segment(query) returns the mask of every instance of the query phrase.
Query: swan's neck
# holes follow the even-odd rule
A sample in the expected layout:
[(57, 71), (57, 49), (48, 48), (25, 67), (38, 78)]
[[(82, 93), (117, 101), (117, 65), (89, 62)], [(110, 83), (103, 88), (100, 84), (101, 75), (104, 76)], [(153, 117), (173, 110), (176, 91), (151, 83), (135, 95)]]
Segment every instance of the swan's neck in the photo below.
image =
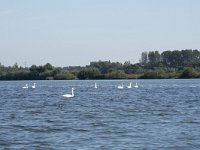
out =
[(74, 95), (73, 88), (72, 90), (72, 95)]

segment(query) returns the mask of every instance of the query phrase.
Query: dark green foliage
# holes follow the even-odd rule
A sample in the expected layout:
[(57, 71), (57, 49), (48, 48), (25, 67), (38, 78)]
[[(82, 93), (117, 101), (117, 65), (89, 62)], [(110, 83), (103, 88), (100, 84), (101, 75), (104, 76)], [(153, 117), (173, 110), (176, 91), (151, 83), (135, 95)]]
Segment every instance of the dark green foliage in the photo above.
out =
[(65, 72), (62, 68), (58, 67), (57, 68), (53, 67), (50, 63), (48, 63), (43, 66), (39, 66), (33, 65), (29, 68), (24, 68), (20, 67), (16, 64), (11, 67), (6, 67), (2, 65), (0, 65), (0, 80), (54, 80), (52, 79), (59, 80), (68, 80), (75, 79), (75, 75), (73, 73)]
[(135, 70), (134, 65), (129, 62), (131, 61), (126, 61), (123, 66), (123, 69), (126, 74), (130, 74), (135, 72)]
[(108, 78), (111, 79), (126, 79), (127, 77), (127, 76), (124, 71), (120, 70), (115, 70), (117, 71), (113, 71), (108, 74)]
[(148, 58), (149, 62), (148, 63), (150, 67), (154, 67), (158, 66), (159, 62), (161, 61), (161, 57), (158, 51), (152, 51), (148, 53)]
[(198, 72), (193, 68), (188, 68), (184, 69), (180, 77), (181, 78), (195, 78), (199, 76)]
[[(142, 53), (141, 60), (141, 64), (143, 64), (145, 68), (152, 68), (157, 67), (162, 64), (163, 67), (170, 68), (174, 68), (178, 69), (186, 67), (197, 66), (200, 64), (200, 53), (198, 50), (194, 50), (187, 49), (185, 50), (177, 51), (179, 50), (170, 51), (165, 51), (160, 54), (159, 53), (158, 51), (144, 52)], [(144, 54), (147, 55), (148, 53), (148, 59), (147, 57), (148, 63), (144, 63)]]
[(80, 79), (94, 79), (101, 74), (100, 73), (100, 72), (98, 68), (90, 67), (88, 68), (84, 68), (79, 71), (77, 76), (79, 80)]
[(119, 70), (123, 68), (123, 65), (121, 63), (117, 62), (116, 63), (108, 61), (99, 61), (97, 62), (92, 62), (90, 63), (90, 67), (98, 68), (102, 75), (103, 74), (108, 74), (110, 71), (115, 70)]
[(67, 73), (64, 73), (56, 74), (54, 77), (55, 80), (71, 80), (75, 79), (75, 76), (71, 73), (65, 72)]
[(140, 63), (144, 66), (148, 64), (148, 52), (142, 52), (141, 57)]
[(45, 71), (49, 70), (53, 70), (53, 66), (49, 63), (47, 63), (47, 64), (43, 66), (43, 67)]
[(61, 80), (84, 79), (129, 79), (138, 78), (153, 79), (184, 78), (200, 78), (200, 52), (197, 50), (186, 49), (181, 51), (177, 50), (171, 51), (170, 50), (164, 51), (161, 54), (157, 51), (143, 52), (141, 56), (140, 63), (132, 64), (129, 60), (124, 63), (105, 61), (99, 61), (91, 62), (90, 65), (84, 67), (76, 66), (71, 66), (62, 68), (60, 67), (55, 67), (48, 63), (39, 66), (33, 65), (30, 68), (26, 67), (25, 68), (21, 67), (16, 63), (12, 66), (7, 66), (9, 67), (3, 66), (0, 62), (0, 80)]
[(144, 73), (144, 75), (140, 78), (149, 79), (161, 79), (168, 78), (165, 76), (165, 72), (162, 70), (155, 70), (153, 71), (149, 71)]

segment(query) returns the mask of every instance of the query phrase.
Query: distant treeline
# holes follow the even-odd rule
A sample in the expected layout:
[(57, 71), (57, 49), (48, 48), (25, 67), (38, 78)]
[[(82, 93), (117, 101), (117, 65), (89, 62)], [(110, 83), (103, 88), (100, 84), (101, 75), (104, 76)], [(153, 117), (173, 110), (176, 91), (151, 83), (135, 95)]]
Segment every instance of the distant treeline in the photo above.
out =
[(38, 66), (34, 65), (30, 67), (22, 67), (17, 65), (17, 63), (12, 66), (5, 66), (0, 64), (0, 80), (58, 80), (89, 79), (132, 79), (136, 78), (149, 79), (158, 79), (181, 78), (200, 78), (200, 52), (197, 50), (192, 50), (188, 49), (184, 50), (165, 51), (160, 54), (159, 51), (142, 52), (140, 62), (135, 64), (131, 64), (129, 60), (123, 63), (117, 62), (105, 61), (101, 61), (91, 62), (90, 65), (82, 67), (81, 66), (57, 67), (52, 66), (50, 63), (43, 65)]

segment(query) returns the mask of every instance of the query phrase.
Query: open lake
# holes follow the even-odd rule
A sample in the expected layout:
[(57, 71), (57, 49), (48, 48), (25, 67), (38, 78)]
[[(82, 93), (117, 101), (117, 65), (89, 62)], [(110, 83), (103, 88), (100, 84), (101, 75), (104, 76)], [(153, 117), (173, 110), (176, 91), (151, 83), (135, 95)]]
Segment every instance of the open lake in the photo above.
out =
[[(119, 80), (77, 81), (0, 81), (0, 150), (97, 150), (186, 150), (200, 150), (200, 80), (191, 80), (138, 80), (137, 81), (139, 88), (126, 89), (117, 89), (117, 85), (123, 84), (127, 87), (131, 81), (133, 86), (137, 80)], [(73, 98), (66, 98), (61, 95), (70, 93), (73, 86), (75, 95)], [(30, 89), (34, 82), (36, 83), (36, 89)], [(22, 87), (29, 83), (29, 89), (23, 89)], [(93, 88), (96, 81), (98, 88)]]

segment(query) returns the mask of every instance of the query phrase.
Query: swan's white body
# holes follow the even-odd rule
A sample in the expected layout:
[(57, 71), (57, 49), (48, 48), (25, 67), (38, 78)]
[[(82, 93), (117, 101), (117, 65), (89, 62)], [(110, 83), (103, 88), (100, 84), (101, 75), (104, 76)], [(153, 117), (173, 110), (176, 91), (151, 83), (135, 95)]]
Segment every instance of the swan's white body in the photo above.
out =
[(69, 97), (67, 98), (74, 97), (74, 91), (73, 93), (74, 89), (75, 88), (72, 88), (71, 93), (72, 94), (64, 94), (63, 97)]
[(28, 84), (27, 84), (23, 87), (21, 88), (26, 89), (28, 88)]
[(120, 85), (116, 88), (120, 89), (123, 89), (124, 88), (123, 83), (122, 85)]
[(97, 88), (97, 84), (95, 82), (95, 88)]
[(136, 84), (135, 83), (134, 88), (138, 88), (137, 81)]
[(127, 88), (132, 88), (132, 86), (131, 81), (128, 87), (127, 85)]
[(36, 88), (35, 82), (33, 86), (32, 87), (32, 88)]

